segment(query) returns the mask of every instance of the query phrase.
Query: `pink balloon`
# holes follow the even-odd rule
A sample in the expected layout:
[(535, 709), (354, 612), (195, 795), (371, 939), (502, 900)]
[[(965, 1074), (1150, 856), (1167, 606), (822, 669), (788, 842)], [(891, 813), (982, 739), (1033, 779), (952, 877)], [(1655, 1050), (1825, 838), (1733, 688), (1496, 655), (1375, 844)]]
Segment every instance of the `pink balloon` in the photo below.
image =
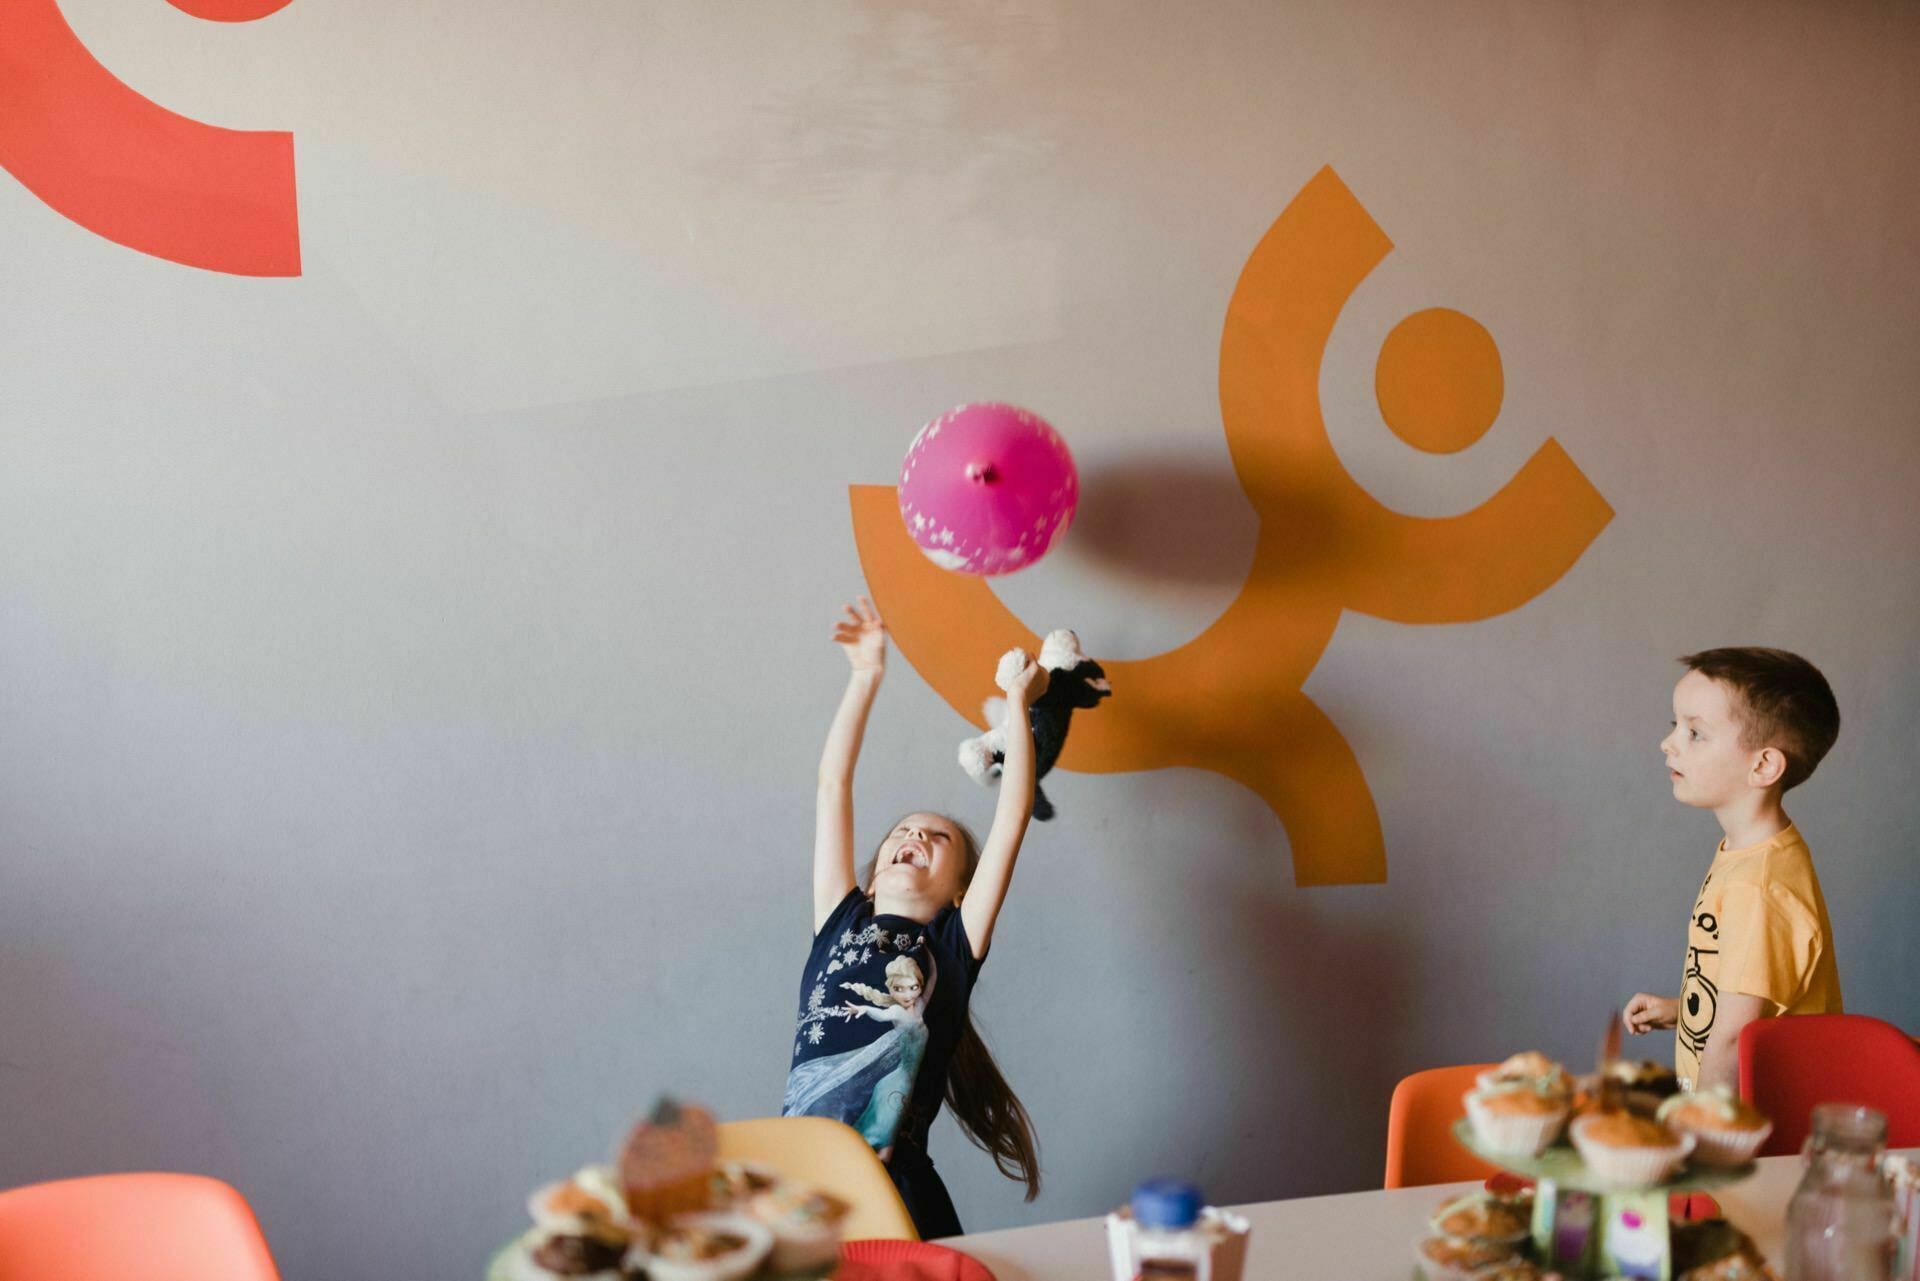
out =
[(1078, 481), (1073, 459), (1064, 441), (1045, 420), (1029, 411), (1003, 403), (963, 404), (928, 423), (915, 438), (903, 463), (898, 490), (902, 516), (917, 545), (935, 563), (948, 570), (988, 576), (1013, 572), (1039, 560), (1067, 528), (1077, 507)]

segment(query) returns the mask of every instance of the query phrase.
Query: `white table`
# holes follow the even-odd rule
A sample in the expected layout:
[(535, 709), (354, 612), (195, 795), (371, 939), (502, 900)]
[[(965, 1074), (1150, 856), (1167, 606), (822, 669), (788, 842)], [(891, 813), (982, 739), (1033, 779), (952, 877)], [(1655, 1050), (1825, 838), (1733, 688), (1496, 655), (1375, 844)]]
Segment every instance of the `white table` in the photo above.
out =
[[(1442, 1201), (1480, 1186), (1476, 1182), (1290, 1200), (1235, 1207), (1252, 1225), (1246, 1281), (1293, 1278), (1407, 1281), (1412, 1276), (1415, 1244), (1427, 1231), (1427, 1218)], [(1110, 1281), (1103, 1220), (1088, 1219), (967, 1236), (946, 1243), (984, 1262), (1000, 1281)], [(1729, 1220), (1748, 1233), (1771, 1261), (1780, 1262), (1786, 1207), (1803, 1171), (1799, 1157), (1761, 1158), (1752, 1179), (1713, 1193)]]

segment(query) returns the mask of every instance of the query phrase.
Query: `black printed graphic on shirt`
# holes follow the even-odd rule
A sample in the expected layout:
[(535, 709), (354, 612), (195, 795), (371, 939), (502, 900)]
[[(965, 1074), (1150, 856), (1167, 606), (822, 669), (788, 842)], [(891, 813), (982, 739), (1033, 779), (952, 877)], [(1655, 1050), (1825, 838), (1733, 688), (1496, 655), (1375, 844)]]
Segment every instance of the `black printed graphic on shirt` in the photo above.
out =
[(1707, 888), (1712, 878), (1710, 871), (1695, 903), (1690, 923), (1688, 951), (1679, 1006), (1677, 1034), (1681, 1044), (1697, 1057), (1704, 1054), (1715, 1021), (1718, 993), (1717, 984), (1705, 974), (1704, 959), (1717, 957), (1719, 940), (1719, 923), (1714, 914), (1706, 909)]

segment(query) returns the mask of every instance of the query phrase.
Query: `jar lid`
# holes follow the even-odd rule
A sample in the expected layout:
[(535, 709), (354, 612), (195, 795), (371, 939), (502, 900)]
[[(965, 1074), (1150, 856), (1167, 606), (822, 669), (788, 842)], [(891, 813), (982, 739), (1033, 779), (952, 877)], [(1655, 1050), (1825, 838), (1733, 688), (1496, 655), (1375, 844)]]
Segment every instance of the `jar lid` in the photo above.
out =
[(1169, 1179), (1155, 1179), (1138, 1184), (1131, 1199), (1131, 1211), (1136, 1222), (1149, 1229), (1174, 1230), (1191, 1227), (1198, 1220), (1204, 1199), (1198, 1187), (1184, 1181)]

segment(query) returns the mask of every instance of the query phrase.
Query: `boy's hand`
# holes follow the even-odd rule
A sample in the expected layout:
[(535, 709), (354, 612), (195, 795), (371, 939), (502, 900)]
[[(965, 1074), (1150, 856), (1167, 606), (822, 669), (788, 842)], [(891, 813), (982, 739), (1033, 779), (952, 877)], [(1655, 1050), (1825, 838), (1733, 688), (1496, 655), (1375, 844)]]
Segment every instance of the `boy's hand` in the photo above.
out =
[(1021, 665), (1006, 687), (1010, 706), (1026, 709), (1048, 689), (1050, 674), (1033, 657), (1024, 651), (1016, 650)]
[(856, 604), (844, 607), (845, 618), (836, 622), (834, 640), (843, 648), (853, 672), (879, 674), (884, 671), (886, 655), (886, 632), (885, 625), (869, 598), (862, 596)]
[(1647, 1033), (1657, 1029), (1671, 1029), (1677, 1024), (1678, 1002), (1676, 998), (1666, 998), (1640, 992), (1630, 999), (1623, 1010), (1622, 1018), (1627, 1031), (1637, 1035)]

